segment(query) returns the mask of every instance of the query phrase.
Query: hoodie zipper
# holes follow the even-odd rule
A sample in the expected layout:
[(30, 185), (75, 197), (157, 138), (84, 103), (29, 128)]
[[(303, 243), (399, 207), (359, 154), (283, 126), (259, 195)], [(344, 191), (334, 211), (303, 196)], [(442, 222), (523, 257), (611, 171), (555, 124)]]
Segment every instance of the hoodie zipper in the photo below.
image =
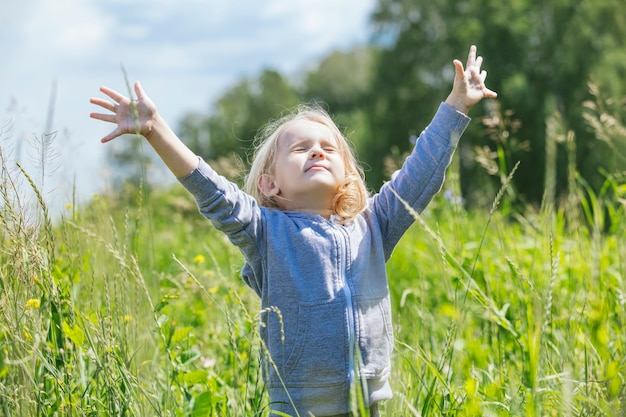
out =
[(354, 310), (352, 302), (352, 293), (350, 289), (346, 278), (344, 276), (344, 295), (346, 299), (348, 322), (347, 330), (348, 332), (349, 354), (348, 362), (350, 377), (350, 383), (351, 387), (356, 380), (355, 355), (356, 344), (355, 341), (355, 327)]
[(343, 241), (343, 245), (340, 245), (341, 249), (341, 254), (343, 258), (341, 279), (342, 279), (343, 288), (342, 292), (346, 303), (347, 325), (349, 355), (348, 360), (348, 365), (350, 384), (351, 388), (358, 378), (355, 359), (356, 345), (356, 324), (352, 291), (347, 277), (347, 273), (349, 266), (349, 238), (347, 233), (342, 227), (335, 224), (331, 221), (334, 228), (339, 231)]

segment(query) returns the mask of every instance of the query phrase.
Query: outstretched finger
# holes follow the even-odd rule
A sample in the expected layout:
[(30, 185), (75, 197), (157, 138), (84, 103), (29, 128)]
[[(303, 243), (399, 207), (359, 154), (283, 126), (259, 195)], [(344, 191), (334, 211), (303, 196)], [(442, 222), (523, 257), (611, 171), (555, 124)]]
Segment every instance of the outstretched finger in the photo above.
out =
[(93, 112), (95, 113), (90, 113), (90, 118), (107, 122), (112, 123), (117, 123), (115, 115), (109, 114), (97, 113)]
[(94, 97), (90, 99), (90, 103), (97, 105), (101, 107), (114, 113), (117, 111), (118, 105), (102, 99)]
[(101, 86), (103, 87), (100, 87), (100, 91), (118, 103), (127, 98), (122, 94), (116, 91), (105, 86)]
[(141, 85), (139, 81), (136, 81), (134, 85), (134, 89), (137, 96), (137, 100), (141, 100), (147, 98), (147, 96)]
[(476, 63), (476, 47), (475, 45), (471, 45), (470, 48), (468, 55), (468, 57), (466, 67), (474, 66)]
[(480, 70), (481, 67), (483, 62), (483, 57), (481, 56), (479, 56), (476, 58), (475, 65), (478, 70)]

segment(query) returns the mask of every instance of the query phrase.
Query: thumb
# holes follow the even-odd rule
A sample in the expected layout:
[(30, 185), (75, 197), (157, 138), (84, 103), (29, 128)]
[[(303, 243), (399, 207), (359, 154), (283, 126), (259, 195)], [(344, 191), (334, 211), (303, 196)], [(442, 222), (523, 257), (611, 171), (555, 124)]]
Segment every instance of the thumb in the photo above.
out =
[(463, 64), (460, 60), (456, 59), (452, 61), (454, 62), (453, 63), (455, 68), (455, 77), (461, 79), (464, 77), (464, 72), (465, 72)]

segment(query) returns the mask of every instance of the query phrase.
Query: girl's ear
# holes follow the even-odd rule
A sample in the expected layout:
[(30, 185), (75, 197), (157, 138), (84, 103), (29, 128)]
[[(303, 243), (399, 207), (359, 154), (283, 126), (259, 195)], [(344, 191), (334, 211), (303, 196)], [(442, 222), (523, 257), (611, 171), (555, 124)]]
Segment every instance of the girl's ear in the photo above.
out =
[(278, 186), (275, 181), (273, 176), (268, 174), (262, 174), (258, 181), (258, 187), (264, 196), (269, 197), (277, 196), (280, 190)]

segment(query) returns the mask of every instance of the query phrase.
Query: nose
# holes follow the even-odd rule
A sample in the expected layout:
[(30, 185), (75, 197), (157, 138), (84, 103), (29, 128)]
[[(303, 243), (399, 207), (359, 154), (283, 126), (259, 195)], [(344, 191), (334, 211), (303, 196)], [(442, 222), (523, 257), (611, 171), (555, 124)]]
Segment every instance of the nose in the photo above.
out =
[(320, 159), (325, 159), (325, 153), (323, 149), (318, 147), (313, 147), (311, 150), (310, 155), (311, 159), (319, 158)]

